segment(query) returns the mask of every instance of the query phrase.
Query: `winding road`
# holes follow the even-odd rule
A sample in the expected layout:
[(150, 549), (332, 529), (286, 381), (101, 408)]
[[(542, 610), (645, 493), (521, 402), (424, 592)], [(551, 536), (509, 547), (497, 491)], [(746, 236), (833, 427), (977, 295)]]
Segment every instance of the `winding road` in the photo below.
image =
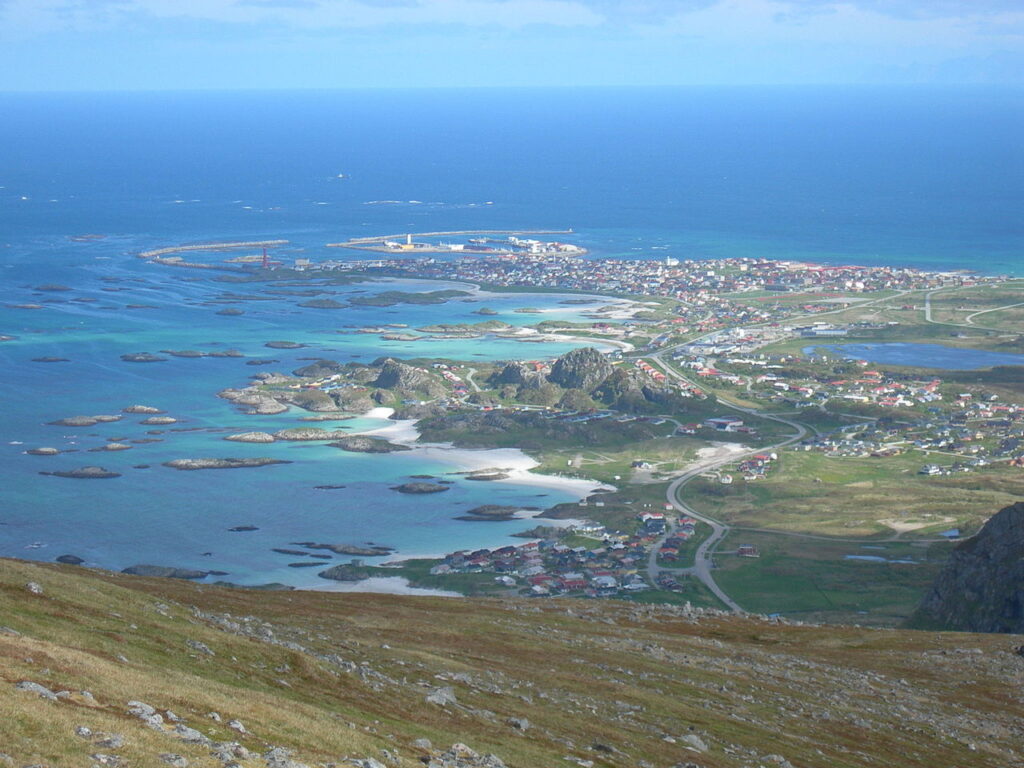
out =
[[(743, 609), (720, 588), (712, 574), (714, 550), (731, 529), (728, 525), (695, 511), (681, 499), (681, 491), (693, 478), (754, 454), (774, 451), (803, 439), (809, 432), (804, 425), (781, 416), (765, 414), (755, 409), (746, 408), (718, 399), (720, 405), (745, 414), (778, 422), (792, 427), (796, 432), (786, 439), (769, 446), (760, 446), (752, 450), (696, 465), (672, 481), (667, 489), (667, 500), (676, 512), (693, 518), (710, 526), (713, 531), (699, 546), (695, 555), (694, 565), (687, 568), (664, 568), (657, 563), (658, 552), (663, 542), (675, 532), (677, 525), (674, 521), (670, 523), (664, 536), (653, 545), (648, 556), (647, 570), (650, 583), (655, 587), (659, 576), (663, 571), (675, 575), (691, 575), (699, 580), (724, 604), (735, 613), (744, 613)], [(651, 356), (669, 376), (688, 384), (693, 383), (660, 358), (666, 350)]]

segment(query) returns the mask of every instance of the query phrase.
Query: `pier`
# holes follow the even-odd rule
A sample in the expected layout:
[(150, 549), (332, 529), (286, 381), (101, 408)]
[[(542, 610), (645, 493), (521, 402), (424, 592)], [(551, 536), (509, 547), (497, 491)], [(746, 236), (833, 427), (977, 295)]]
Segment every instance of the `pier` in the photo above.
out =
[(267, 241), (223, 242), (173, 246), (139, 252), (138, 257), (144, 259), (157, 259), (171, 254), (196, 251), (212, 251), (234, 249), (246, 247), (271, 247), (288, 244), (288, 240), (265, 240)]

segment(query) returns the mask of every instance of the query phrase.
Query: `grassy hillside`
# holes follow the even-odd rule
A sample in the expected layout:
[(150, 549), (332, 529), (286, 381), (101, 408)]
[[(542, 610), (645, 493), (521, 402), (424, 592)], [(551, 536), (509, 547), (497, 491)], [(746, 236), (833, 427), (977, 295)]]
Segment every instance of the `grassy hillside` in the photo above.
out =
[[(160, 754), (177, 754), (189, 766), (344, 766), (501, 765), (494, 761), (441, 755), (458, 741), (513, 768), (577, 765), (718, 768), (728, 766), (1008, 766), (1024, 760), (1024, 660), (1012, 651), (1021, 638), (808, 626), (619, 602), (475, 600), (235, 590), (59, 566), (0, 560), (0, 749), (15, 766), (167, 766)], [(165, 723), (150, 726), (128, 710), (130, 700), (151, 706)], [(54, 699), (16, 687), (27, 680), (57, 694)], [(168, 709), (183, 721), (174, 736)], [(274, 746), (294, 751), (289, 761), (273, 751)]]

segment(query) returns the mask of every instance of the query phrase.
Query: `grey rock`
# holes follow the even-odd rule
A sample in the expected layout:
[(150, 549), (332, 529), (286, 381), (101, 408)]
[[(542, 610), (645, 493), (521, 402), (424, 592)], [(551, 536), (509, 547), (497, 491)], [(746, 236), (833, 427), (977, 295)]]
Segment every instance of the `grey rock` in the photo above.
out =
[(228, 727), (242, 734), (249, 733), (245, 727), (242, 722), (236, 719), (231, 719), (227, 724)]
[(204, 643), (193, 639), (186, 639), (186, 646), (191, 649), (210, 656), (216, 656), (215, 652)]
[(37, 683), (30, 681), (22, 681), (16, 684), (16, 689), (25, 691), (36, 694), (43, 698), (56, 701), (57, 697), (55, 693), (49, 689)]
[(25, 584), (25, 589), (29, 592), (36, 595), (43, 595), (44, 591), (42, 586), (36, 582), (29, 582)]
[(152, 715), (156, 713), (156, 709), (150, 705), (140, 701), (132, 700), (127, 703), (128, 713), (137, 717), (140, 717)]
[(188, 760), (181, 755), (174, 753), (160, 753), (159, 759), (173, 768), (188, 768), (189, 764)]
[(528, 719), (524, 718), (509, 718), (506, 723), (516, 729), (524, 731), (528, 730), (530, 726)]
[(182, 724), (177, 724), (173, 730), (173, 735), (179, 738), (183, 741), (187, 743), (207, 745), (210, 743), (210, 739), (199, 731)]
[(454, 689), (446, 686), (434, 688), (426, 697), (426, 702), (437, 705), (442, 707), (457, 704), (457, 700)]
[(696, 734), (685, 734), (681, 740), (701, 752), (706, 752), (708, 748), (707, 744)]

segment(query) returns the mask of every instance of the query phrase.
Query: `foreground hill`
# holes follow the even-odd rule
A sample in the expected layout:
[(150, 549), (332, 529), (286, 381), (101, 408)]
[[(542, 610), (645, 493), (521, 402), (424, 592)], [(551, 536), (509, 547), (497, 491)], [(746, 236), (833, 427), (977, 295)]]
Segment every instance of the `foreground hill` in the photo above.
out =
[(931, 587), (911, 621), (915, 626), (978, 632), (1001, 632), (1024, 633), (1024, 502), (1018, 502), (1004, 508), (989, 519), (977, 535), (961, 543), (953, 550), (947, 563)]
[(544, 768), (550, 766), (797, 766), (1024, 766), (1024, 658), (1015, 651), (1021, 637), (802, 626), (753, 617), (740, 618), (679, 608), (614, 602), (480, 600), (240, 590), (0, 559), (0, 750), (14, 766), (262, 766), (272, 768), (325, 765)]

